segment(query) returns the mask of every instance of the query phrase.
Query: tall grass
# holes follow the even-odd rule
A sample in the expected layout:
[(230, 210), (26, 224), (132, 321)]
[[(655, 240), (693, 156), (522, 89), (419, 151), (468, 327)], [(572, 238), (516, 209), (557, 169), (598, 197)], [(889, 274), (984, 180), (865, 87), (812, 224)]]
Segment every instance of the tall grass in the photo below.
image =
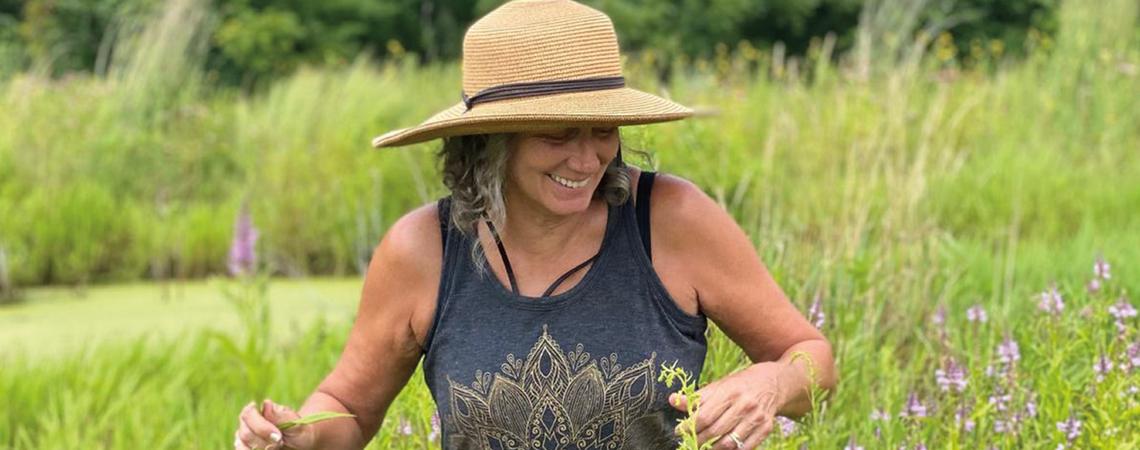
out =
[[(850, 443), (880, 442), (884, 446), (1051, 448), (1068, 441), (1056, 424), (1075, 416), (1085, 422), (1077, 447), (1122, 448), (1140, 445), (1136, 430), (1126, 426), (1140, 414), (1137, 372), (1117, 370), (1105, 381), (1095, 382), (1094, 364), (1102, 354), (1117, 358), (1136, 337), (1136, 318), (1125, 320), (1126, 338), (1119, 338), (1106, 309), (1123, 293), (1140, 291), (1140, 152), (1140, 42), (1135, 1), (1113, 0), (1096, 4), (1063, 2), (1058, 36), (1037, 36), (1025, 61), (1004, 60), (999, 44), (987, 43), (988, 62), (964, 71), (938, 24), (918, 24), (870, 3), (855, 52), (833, 58), (834, 40), (822, 38), (805, 59), (787, 59), (780, 51), (724, 46), (715, 59), (677, 65), (668, 85), (652, 78), (653, 53), (631, 55), (625, 67), (632, 85), (691, 104), (717, 107), (721, 116), (621, 130), (627, 145), (652, 151), (658, 168), (693, 179), (737, 218), (784, 289), (804, 311), (817, 298), (826, 316), (823, 329), (833, 342), (843, 381), (832, 399), (799, 431), (771, 442), (778, 448), (834, 448)], [(360, 272), (383, 229), (403, 212), (441, 194), (431, 145), (374, 152), (366, 144), (378, 132), (413, 123), (454, 102), (460, 74), (455, 64), (417, 68), (412, 60), (374, 62), (364, 59), (343, 70), (304, 69), (253, 97), (215, 91), (197, 74), (193, 58), (178, 63), (169, 83), (161, 64), (117, 62), (144, 75), (50, 80), (30, 73), (0, 85), (0, 238), (7, 247), (12, 280), (18, 284), (196, 276), (224, 271), (230, 219), (247, 196), (273, 268), (283, 274)], [(37, 363), (34, 357), (16, 357), (0, 371), (0, 396), (13, 405), (0, 411), (0, 443), (19, 448), (136, 448), (214, 448), (227, 445), (241, 397), (263, 393), (278, 401), (299, 404), (334, 363), (347, 331), (318, 324), (290, 345), (269, 350), (270, 386), (249, 386), (241, 364), (202, 335), (93, 350), (62, 364)], [(421, 448), (429, 440), (431, 403), (418, 375), (401, 396), (372, 448)], [(740, 350), (714, 328), (702, 381), (717, 379), (747, 362)], [(1014, 393), (1012, 412), (1035, 400), (1035, 417), (1024, 416), (1017, 434), (995, 431), (1008, 416), (986, 398), (1001, 389)], [(967, 369), (968, 391), (949, 395), (935, 386), (935, 372), (953, 358)], [(998, 347), (1007, 337), (1021, 346), (1015, 386), (985, 371), (1002, 367)], [(1113, 262), (1110, 286), (1095, 294), (1083, 293), (1097, 254)], [(1069, 307), (1058, 316), (1037, 311), (1037, 295), (1053, 283), (1059, 286)], [(967, 321), (966, 310), (975, 305), (988, 312), (986, 323)], [(193, 54), (193, 26), (172, 35), (187, 37), (181, 54)], [(915, 417), (916, 402), (928, 407), (928, 418)], [(408, 420), (414, 433), (405, 437), (399, 419)], [(917, 42), (901, 40), (915, 29)], [(942, 309), (941, 326), (931, 320)]]

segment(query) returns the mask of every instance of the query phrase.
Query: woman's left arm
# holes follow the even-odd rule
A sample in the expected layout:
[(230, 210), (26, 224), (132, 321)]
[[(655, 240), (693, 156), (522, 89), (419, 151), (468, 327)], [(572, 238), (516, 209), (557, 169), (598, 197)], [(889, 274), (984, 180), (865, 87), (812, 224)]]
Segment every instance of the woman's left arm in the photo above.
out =
[[(828, 391), (834, 387), (837, 378), (829, 342), (791, 303), (765, 267), (748, 237), (728, 213), (692, 183), (677, 177), (664, 175), (655, 183), (651, 207), (654, 215), (653, 232), (655, 263), (659, 254), (672, 260), (660, 262), (676, 268), (672, 273), (681, 273), (686, 285), (691, 287), (701, 311), (712, 320), (749, 356), (754, 364), (701, 388), (697, 427), (700, 442), (718, 438), (717, 448), (735, 448), (734, 442), (727, 437), (731, 432), (749, 448), (757, 446), (772, 429), (774, 415), (798, 416), (810, 411), (810, 390), (814, 381), (821, 388)], [(685, 407), (685, 399), (675, 394), (669, 402), (682, 411)]]

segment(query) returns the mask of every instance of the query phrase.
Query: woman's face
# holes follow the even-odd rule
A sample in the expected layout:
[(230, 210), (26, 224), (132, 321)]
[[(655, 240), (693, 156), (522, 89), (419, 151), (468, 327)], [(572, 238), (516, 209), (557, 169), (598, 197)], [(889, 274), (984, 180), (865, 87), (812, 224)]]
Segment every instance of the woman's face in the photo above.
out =
[(615, 158), (618, 150), (619, 134), (617, 127), (608, 126), (604, 127), (564, 127), (519, 133), (512, 139), (507, 164), (507, 188), (515, 197), (543, 208), (555, 215), (566, 215), (584, 211), (589, 207), (593, 194), (610, 162)]

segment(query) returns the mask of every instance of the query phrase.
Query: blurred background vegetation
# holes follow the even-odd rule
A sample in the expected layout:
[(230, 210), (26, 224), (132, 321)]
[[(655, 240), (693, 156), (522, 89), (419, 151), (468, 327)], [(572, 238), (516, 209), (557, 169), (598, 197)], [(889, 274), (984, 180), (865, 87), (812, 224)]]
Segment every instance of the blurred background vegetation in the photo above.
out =
[[(721, 115), (621, 130), (624, 146), (649, 151), (656, 160), (630, 162), (690, 178), (735, 216), (786, 293), (805, 312), (818, 299), (844, 380), (832, 401), (796, 435), (770, 438), (772, 449), (839, 448), (854, 441), (915, 449), (915, 442), (966, 448), (1139, 448), (1140, 370), (1095, 382), (1094, 362), (1125, 347), (1106, 309), (1140, 288), (1140, 20), (1137, 0), (986, 1), (982, 0), (715, 0), (709, 1), (611, 0), (591, 2), (613, 17), (627, 57), (623, 69), (632, 86), (691, 105), (716, 108)], [(0, 308), (0, 355), (27, 352), (2, 363), (0, 384), (0, 448), (221, 448), (228, 445), (238, 403), (265, 396), (298, 406), (335, 363), (345, 338), (367, 260), (388, 225), (407, 211), (444, 194), (430, 143), (378, 152), (367, 145), (375, 134), (413, 124), (458, 101), (458, 54), (466, 24), (499, 3), (419, 1), (0, 0), (0, 304), (26, 293), (24, 304)], [(299, 319), (292, 327), (277, 321), (269, 352), (235, 351), (243, 340), (217, 336), (214, 326), (254, 330), (232, 319), (205, 279), (224, 274), (235, 218), (245, 204), (259, 232), (257, 256), (270, 275), (326, 278), (319, 289), (302, 280), (274, 280), (270, 295), (278, 318)], [(1020, 437), (995, 431), (1004, 414), (990, 403), (996, 379), (986, 375), (1004, 338), (1021, 342), (1020, 384), (1040, 401), (1039, 415), (1023, 422)], [(428, 448), (432, 402), (418, 374), (369, 448)], [(738, 347), (713, 327), (702, 380), (715, 380), (749, 363)], [(943, 395), (931, 375), (951, 355), (971, 370), (969, 393)], [(899, 412), (912, 392), (941, 402), (926, 422), (867, 420), (875, 412)], [(49, 351), (64, 336), (86, 345), (99, 335), (122, 338), (149, 327), (163, 333), (81, 353)], [(1069, 305), (1061, 318), (1034, 312), (1039, 293), (1055, 284)], [(1096, 257), (1112, 262), (1112, 278), (1098, 295), (1085, 293)], [(978, 432), (960, 435), (954, 404), (971, 404)], [(1056, 424), (1075, 415), (1086, 424), (1079, 442), (1067, 441)], [(988, 310), (987, 325), (967, 319), (967, 307)], [(417, 431), (408, 437), (397, 428), (406, 417)]]
[[(264, 260), (276, 276), (361, 274), (386, 226), (412, 207), (444, 194), (429, 151), (372, 152), (367, 141), (385, 130), (411, 125), (458, 100), (460, 45), (467, 25), (500, 1), (96, 0), (0, 1), (0, 251), (0, 294), (18, 286), (196, 278), (222, 273), (236, 208), (247, 201), (264, 232)], [(728, 206), (758, 241), (777, 213), (797, 221), (780, 224), (784, 239), (818, 239), (839, 211), (818, 208), (841, 199), (823, 192), (859, 188), (869, 215), (887, 213), (886, 181), (919, 176), (908, 211), (919, 208), (932, 224), (959, 237), (1003, 235), (1014, 213), (1025, 216), (1017, 225), (1045, 239), (1133, 226), (1129, 205), (1140, 204), (1140, 188), (1123, 180), (1135, 165), (1137, 101), (1118, 92), (1136, 92), (1136, 4), (1120, 0), (1090, 8), (1086, 1), (798, 0), (602, 0), (589, 2), (612, 16), (627, 57), (625, 69), (632, 85), (691, 104), (712, 106), (725, 113), (714, 120), (626, 130), (627, 144), (654, 151), (664, 171), (677, 167)], [(799, 204), (812, 193), (791, 175), (817, 177), (820, 203)], [(871, 156), (893, 159), (897, 173), (878, 180), (865, 174), (884, 169)], [(712, 146), (721, 159), (708, 160), (689, 148)], [(857, 158), (857, 171), (843, 172), (844, 158)]]
[[(364, 51), (377, 58), (412, 53), (422, 62), (456, 60), (460, 55), (463, 34), (472, 21), (501, 4), (504, 0), (215, 0), (211, 7), (215, 14), (204, 33), (208, 34), (205, 69), (209, 78), (224, 84), (250, 87), (289, 73), (304, 65), (341, 66), (349, 64)], [(736, 46), (743, 41), (757, 48), (768, 48), (781, 41), (791, 54), (803, 54), (813, 39), (835, 32), (840, 52), (852, 46), (863, 0), (584, 0), (611, 15), (625, 51), (651, 49), (658, 54), (657, 65), (662, 76), (673, 58), (708, 58), (715, 55), (717, 44)], [(10, 73), (32, 67), (47, 67), (55, 76), (76, 71), (103, 72), (125, 24), (153, 13), (162, 2), (155, 0), (0, 0), (0, 71)], [(959, 52), (967, 54), (970, 47), (996, 40), (1019, 53), (1030, 29), (1050, 35), (1055, 31), (1058, 0), (937, 0), (924, 3), (918, 18), (937, 28), (951, 29)]]

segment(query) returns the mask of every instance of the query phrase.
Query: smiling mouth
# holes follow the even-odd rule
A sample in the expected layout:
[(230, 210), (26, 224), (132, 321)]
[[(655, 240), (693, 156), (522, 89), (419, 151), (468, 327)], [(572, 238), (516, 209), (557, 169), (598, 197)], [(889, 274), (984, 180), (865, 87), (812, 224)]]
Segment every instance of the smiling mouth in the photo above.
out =
[(575, 189), (583, 187), (589, 182), (589, 178), (584, 179), (579, 181), (570, 180), (553, 174), (547, 174), (550, 178), (561, 185), (571, 189)]

